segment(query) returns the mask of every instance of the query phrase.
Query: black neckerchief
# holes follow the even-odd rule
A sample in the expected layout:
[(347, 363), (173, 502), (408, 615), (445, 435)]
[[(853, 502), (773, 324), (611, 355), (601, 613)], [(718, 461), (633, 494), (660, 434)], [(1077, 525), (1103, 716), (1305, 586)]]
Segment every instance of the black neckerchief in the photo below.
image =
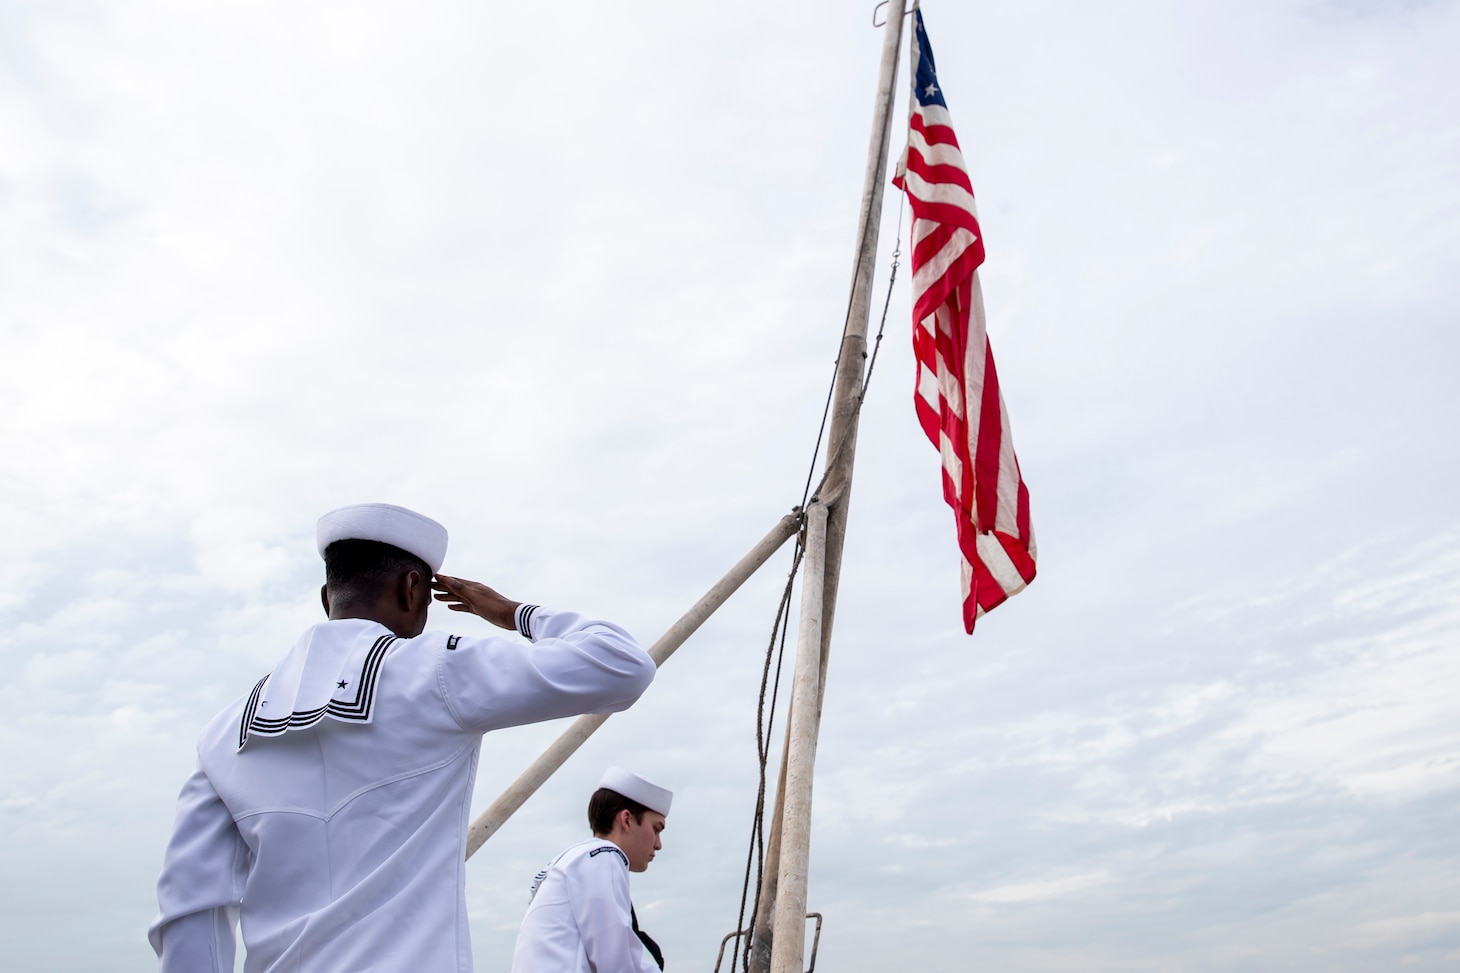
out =
[(635, 911), (631, 904), (631, 926), (633, 931), (640, 940), (653, 959), (660, 970), (664, 971), (664, 960), (661, 948), (654, 940), (639, 928)]

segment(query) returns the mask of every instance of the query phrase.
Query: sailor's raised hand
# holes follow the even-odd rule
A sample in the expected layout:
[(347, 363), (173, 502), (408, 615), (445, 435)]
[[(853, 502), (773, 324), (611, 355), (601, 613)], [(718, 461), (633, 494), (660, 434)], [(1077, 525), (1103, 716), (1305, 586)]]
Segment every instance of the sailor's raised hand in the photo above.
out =
[(499, 627), (506, 629), (515, 629), (515, 612), (520, 603), (509, 600), (491, 588), (481, 583), (436, 573), (432, 582), (435, 600), (443, 603), (452, 610), (472, 613)]

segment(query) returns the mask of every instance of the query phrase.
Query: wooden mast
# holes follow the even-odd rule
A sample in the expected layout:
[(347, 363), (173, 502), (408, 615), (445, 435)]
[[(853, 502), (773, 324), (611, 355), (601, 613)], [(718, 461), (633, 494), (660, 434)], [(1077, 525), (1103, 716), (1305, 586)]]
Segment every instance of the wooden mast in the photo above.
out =
[(848, 515), (873, 282), (886, 177), (889, 137), (906, 0), (889, 0), (864, 186), (848, 317), (838, 360), (824, 484), (807, 509), (807, 545), (793, 694), (760, 902), (753, 927), (750, 954), (751, 973), (801, 973), (803, 964), (813, 771)]

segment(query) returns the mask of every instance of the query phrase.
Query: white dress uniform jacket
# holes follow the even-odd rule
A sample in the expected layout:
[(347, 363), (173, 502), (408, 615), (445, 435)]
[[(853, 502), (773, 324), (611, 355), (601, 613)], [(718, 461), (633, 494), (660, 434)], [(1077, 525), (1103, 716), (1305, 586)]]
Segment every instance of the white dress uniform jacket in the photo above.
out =
[(568, 848), (536, 879), (514, 951), (511, 973), (661, 973), (632, 928), (628, 859), (611, 841), (594, 837)]
[[(199, 738), (198, 768), (183, 787), (158, 889), (160, 911), (148, 933), (165, 973), (233, 973), (235, 921), (241, 918), (246, 973), (470, 973), (472, 966), (464, 892), (465, 838), (481, 737), (488, 730), (583, 713), (623, 711), (642, 694), (654, 676), (654, 663), (630, 635), (612, 624), (524, 605), (517, 623), (535, 646), (505, 637), (466, 638), (434, 632), (400, 640), (377, 622), (357, 619), (327, 621), (308, 630), (266, 681), (215, 717)], [(324, 705), (309, 705), (322, 684), (334, 695)]]

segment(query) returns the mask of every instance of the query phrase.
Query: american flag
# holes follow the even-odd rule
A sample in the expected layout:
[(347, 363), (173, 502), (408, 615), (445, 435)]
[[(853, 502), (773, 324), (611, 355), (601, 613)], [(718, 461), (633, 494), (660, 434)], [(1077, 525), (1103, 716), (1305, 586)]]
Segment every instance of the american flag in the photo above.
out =
[(985, 255), (972, 189), (941, 89), (920, 10), (916, 10), (912, 58), (917, 63), (908, 144), (893, 183), (907, 193), (913, 213), (912, 238), (914, 349), (918, 368), (915, 402), (922, 428), (942, 455), (944, 498), (954, 510), (962, 562), (963, 621), (970, 634), (978, 618), (1024, 588), (1036, 575), (1036, 548), (1030, 520), (1028, 492), (1022, 479), (988, 338), (978, 271)]

